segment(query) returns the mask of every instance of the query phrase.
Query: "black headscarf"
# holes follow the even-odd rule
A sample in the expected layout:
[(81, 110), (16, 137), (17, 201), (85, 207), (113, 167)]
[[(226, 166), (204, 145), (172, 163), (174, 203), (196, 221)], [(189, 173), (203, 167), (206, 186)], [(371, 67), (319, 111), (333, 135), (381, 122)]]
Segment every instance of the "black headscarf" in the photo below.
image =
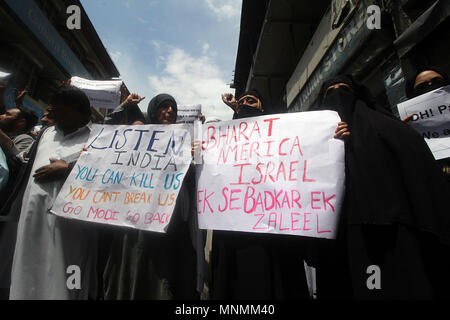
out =
[(407, 80), (406, 83), (405, 89), (407, 98), (411, 99), (424, 93), (426, 93), (424, 92), (420, 93), (415, 91), (414, 87), (415, 81), (418, 75), (425, 71), (434, 71), (440, 75), (441, 75), (443, 79), (443, 83), (442, 84), (434, 85), (428, 87), (426, 92), (430, 92), (440, 87), (445, 86), (450, 84), (450, 80), (448, 74), (441, 69), (437, 67), (433, 66), (425, 66), (421, 68), (420, 68), (412, 79)]
[(157, 114), (158, 110), (162, 107), (162, 103), (166, 101), (170, 101), (172, 103), (172, 107), (174, 110), (176, 116), (177, 112), (177, 105), (176, 101), (171, 95), (167, 94), (160, 94), (156, 96), (149, 102), (147, 113), (148, 123), (153, 124), (158, 124), (159, 122), (157, 118)]
[(238, 119), (252, 117), (260, 116), (265, 115), (264, 108), (264, 99), (262, 95), (256, 90), (250, 90), (245, 92), (240, 96), (238, 100), (247, 95), (251, 95), (254, 96), (260, 100), (261, 104), (263, 110), (260, 110), (254, 107), (243, 105), (239, 106), (238, 111), (238, 113), (234, 115), (233, 119)]
[[(349, 224), (372, 224), (383, 225), (399, 223), (433, 233), (450, 244), (450, 216), (448, 212), (448, 206), (443, 199), (447, 199), (448, 187), (439, 170), (430, 151), (423, 138), (416, 131), (406, 124), (380, 111), (373, 102), (369, 90), (358, 84), (349, 76), (340, 76), (325, 83), (321, 91), (320, 106), (311, 110), (333, 110), (339, 113), (341, 119), (349, 124), (351, 136), (346, 145), (346, 194), (348, 209), (345, 218)], [(329, 86), (343, 81), (351, 86), (351, 90), (342, 87), (325, 92)]]
[[(376, 103), (375, 99), (369, 90), (364, 86), (358, 82), (350, 75), (339, 75), (324, 82), (319, 93), (316, 105), (311, 107), (310, 110), (328, 110), (331, 108), (339, 113), (342, 120), (350, 124), (352, 115), (356, 106), (354, 102), (358, 99), (364, 102), (367, 107), (380, 112), (392, 118), (396, 118), (389, 111)], [(339, 90), (333, 89), (328, 90), (329, 87), (339, 83), (344, 83), (351, 87), (340, 86)], [(344, 105), (348, 107), (343, 108)]]

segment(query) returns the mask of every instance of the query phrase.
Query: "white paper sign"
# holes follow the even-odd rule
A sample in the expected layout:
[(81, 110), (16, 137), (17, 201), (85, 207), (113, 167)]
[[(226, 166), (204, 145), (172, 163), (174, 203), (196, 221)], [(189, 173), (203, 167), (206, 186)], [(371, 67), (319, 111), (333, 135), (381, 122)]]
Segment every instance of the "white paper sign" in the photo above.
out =
[(87, 221), (159, 232), (165, 232), (172, 216), (178, 194), (191, 161), (191, 138), (187, 125), (144, 125), (140, 126), (94, 125), (87, 146), (88, 151), (82, 153), (60, 192), (51, 211), (58, 216)]
[(10, 73), (8, 73), (0, 71), (0, 79), (2, 79), (6, 78), (12, 74)]
[(201, 104), (197, 104), (199, 105), (194, 105), (178, 106), (177, 109), (177, 123), (190, 123), (190, 124), (194, 123), (194, 121), (199, 119), (199, 115), (201, 114)]
[(121, 97), (120, 89), (123, 82), (120, 80), (103, 81), (99, 81), (89, 80), (78, 77), (71, 77), (71, 85), (80, 89), (85, 92), (89, 99), (92, 107), (104, 108), (109, 109), (115, 109), (120, 103), (120, 95)]
[(401, 120), (410, 115), (414, 115), (408, 123), (423, 136), (434, 156), (436, 160), (450, 157), (450, 85), (424, 94), (397, 105)]
[(343, 194), (345, 176), (344, 167), (344, 142), (333, 138), (335, 130), (340, 119), (337, 113), (332, 111), (315, 111), (308, 112), (272, 115), (208, 124), (203, 125), (203, 163), (198, 173), (197, 208), (200, 228), (207, 229), (271, 233), (322, 238), (335, 238)]

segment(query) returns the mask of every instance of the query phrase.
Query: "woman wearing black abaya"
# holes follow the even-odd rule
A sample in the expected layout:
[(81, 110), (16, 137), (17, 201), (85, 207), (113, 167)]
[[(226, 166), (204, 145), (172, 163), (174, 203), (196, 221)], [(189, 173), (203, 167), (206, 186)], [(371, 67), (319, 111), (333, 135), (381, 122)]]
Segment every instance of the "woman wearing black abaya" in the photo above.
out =
[[(426, 144), (417, 132), (382, 109), (376, 107), (367, 89), (355, 82), (351, 76), (341, 76), (325, 82), (319, 96), (320, 106), (311, 110), (333, 110), (338, 112), (342, 120), (348, 123), (351, 135), (346, 144), (346, 191), (337, 240), (332, 244), (334, 255), (329, 257), (322, 253), (315, 262), (317, 267), (318, 297), (330, 298), (338, 296), (340, 290), (346, 293), (345, 298), (368, 299), (427, 299), (448, 297), (449, 271), (448, 251), (450, 242), (450, 217), (447, 203), (447, 186)], [(380, 273), (370, 271), (370, 266), (378, 266)], [(335, 265), (339, 265), (339, 274), (333, 271)], [(350, 279), (348, 285), (339, 280)], [(329, 279), (328, 284), (320, 280)]]
[[(104, 275), (105, 289), (105, 299), (156, 299), (160, 300), (177, 299), (198, 299), (199, 295), (196, 290), (197, 270), (196, 253), (194, 249), (193, 233), (196, 227), (192, 213), (191, 200), (194, 196), (195, 178), (190, 169), (178, 194), (176, 205), (166, 234), (162, 234), (154, 232), (133, 230), (125, 230), (114, 238)], [(148, 122), (154, 124), (174, 124), (177, 116), (177, 105), (175, 99), (167, 94), (159, 94), (151, 100), (148, 107)]]
[[(412, 81), (407, 81), (406, 86), (406, 94), (409, 100), (426, 93), (437, 89), (446, 86), (450, 85), (450, 81), (448, 75), (444, 71), (439, 68), (432, 66), (425, 66), (418, 71)], [(443, 173), (448, 183), (450, 183), (450, 157), (438, 160), (436, 160)], [(403, 120), (408, 122), (409, 117)]]
[[(223, 231), (214, 231), (211, 257), (212, 275), (211, 298), (215, 300), (220, 299), (235, 300), (252, 299), (308, 299), (308, 292), (303, 263), (303, 241), (300, 237), (239, 232)], [(236, 119), (265, 115), (264, 104), (257, 91), (248, 91), (235, 103)]]

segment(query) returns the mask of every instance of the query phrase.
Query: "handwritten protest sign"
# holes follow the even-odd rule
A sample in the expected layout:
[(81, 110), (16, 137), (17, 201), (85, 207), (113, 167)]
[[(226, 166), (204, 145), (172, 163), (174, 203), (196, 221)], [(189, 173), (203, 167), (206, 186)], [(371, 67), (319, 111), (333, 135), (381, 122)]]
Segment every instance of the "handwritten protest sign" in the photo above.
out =
[(344, 142), (333, 138), (335, 130), (340, 119), (336, 112), (330, 111), (308, 112), (273, 115), (208, 124), (203, 126), (203, 162), (198, 176), (197, 201), (199, 224), (200, 228), (207, 229), (270, 233), (325, 238), (335, 238), (345, 178), (344, 167)]
[(199, 119), (199, 115), (201, 114), (201, 107), (202, 107), (199, 103), (198, 105), (194, 105), (178, 106), (177, 111), (177, 123), (190, 123), (190, 124), (194, 123), (194, 121)]
[(403, 119), (410, 115), (413, 115), (409, 123), (416, 130), (423, 136), (434, 156), (436, 160), (450, 157), (450, 86), (446, 86), (419, 96), (402, 103), (398, 104), (399, 116)]
[(191, 137), (186, 125), (162, 125), (122, 126), (94, 125), (87, 146), (88, 152), (83, 152), (59, 193), (51, 212), (62, 217), (159, 232), (165, 232), (173, 212), (178, 194), (191, 161)]
[(78, 77), (71, 77), (71, 85), (80, 89), (85, 92), (88, 97), (92, 107), (104, 108), (109, 109), (115, 109), (120, 103), (120, 89), (122, 84), (121, 80), (102, 81), (90, 80), (85, 79)]

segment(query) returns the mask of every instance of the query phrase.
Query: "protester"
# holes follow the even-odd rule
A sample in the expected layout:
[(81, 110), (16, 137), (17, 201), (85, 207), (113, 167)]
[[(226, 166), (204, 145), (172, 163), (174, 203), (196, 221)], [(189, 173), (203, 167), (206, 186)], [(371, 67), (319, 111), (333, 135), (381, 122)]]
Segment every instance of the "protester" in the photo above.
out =
[(51, 126), (55, 124), (55, 120), (53, 116), (52, 106), (48, 106), (46, 110), (40, 120), (41, 124), (42, 124), (43, 128)]
[(37, 122), (38, 119), (34, 112), (23, 107), (19, 106), (15, 108), (7, 110), (4, 114), (0, 115), (0, 145), (5, 153), (11, 156), (15, 156), (22, 152), (28, 151), (34, 141), (34, 140), (31, 136), (27, 134), (34, 126)]
[[(19, 92), (16, 88), (8, 88), (8, 81), (9, 75), (3, 78), (0, 77), (0, 114), (5, 114), (7, 107), (10, 109), (14, 108), (17, 106), (23, 106), (23, 99), (27, 93), (27, 89), (25, 88)], [(12, 97), (10, 98), (9, 97), (10, 92), (12, 93)], [(6, 101), (9, 99), (7, 98), (11, 99), (10, 101)], [(1, 70), (0, 73), (1, 75)]]
[[(389, 299), (424, 299), (448, 296), (448, 246), (450, 238), (448, 207), (446, 200), (448, 193), (447, 185), (439, 172), (432, 155), (421, 136), (414, 130), (376, 105), (367, 88), (357, 83), (351, 75), (336, 77), (324, 83), (318, 99), (320, 105), (312, 110), (333, 110), (338, 112), (342, 120), (347, 123), (352, 136), (346, 143), (346, 177), (345, 200), (342, 210), (337, 239), (330, 244), (330, 250), (318, 250), (323, 243), (314, 248), (321, 255), (309, 257), (317, 268), (318, 296), (324, 298)], [(381, 271), (381, 290), (370, 290), (379, 285), (376, 280), (370, 281), (370, 267)]]
[(37, 123), (37, 117), (32, 111), (20, 106), (15, 108), (7, 110), (4, 114), (0, 115), (0, 146), (5, 154), (9, 171), (9, 181), (5, 188), (5, 192), (0, 193), (0, 203), (4, 204), (10, 195), (20, 173), (28, 159), (27, 154), (35, 140), (29, 133), (30, 129)]
[(418, 96), (434, 90), (450, 84), (448, 75), (437, 67), (427, 66), (420, 69), (416, 74), (412, 81), (408, 81), (406, 87), (406, 93), (409, 100)]
[[(133, 230), (125, 230), (121, 227), (120, 229), (100, 226), (99, 235), (98, 269), (99, 275), (99, 299), (116, 299), (111, 297), (112, 293), (110, 289), (106, 287), (112, 285), (107, 283), (111, 280), (105, 270), (109, 259), (111, 259), (110, 254), (114, 252), (114, 246), (122, 246), (122, 242), (126, 240), (136, 232)], [(118, 125), (141, 125), (145, 124), (145, 118), (138, 105), (146, 97), (140, 97), (137, 93), (133, 93), (126, 95), (128, 91), (123, 84), (121, 87), (121, 104), (115, 109), (109, 115), (105, 117), (105, 124)], [(113, 247), (111, 247), (111, 243), (114, 243)]]
[(48, 106), (46, 110), (44, 111), (43, 115), (40, 120), (41, 125), (36, 125), (30, 133), (35, 139), (43, 129), (44, 130), (49, 126), (51, 126), (55, 124), (52, 114), (51, 106)]
[[(428, 67), (424, 67), (418, 71), (412, 81), (408, 81), (406, 87), (407, 97), (410, 99), (414, 98), (418, 96), (445, 86), (450, 85), (450, 81), (448, 75), (437, 67), (426, 66)], [(441, 169), (447, 181), (450, 183), (450, 158), (436, 160)], [(413, 115), (412, 115), (402, 120), (406, 122), (410, 120)]]
[[(233, 118), (234, 119), (245, 117), (249, 117), (253, 115), (255, 116), (264, 114), (264, 110), (262, 108), (261, 103), (258, 98), (253, 95), (258, 93), (254, 91), (248, 91), (247, 93), (242, 95), (238, 102), (233, 94), (228, 93), (222, 94), (222, 101), (227, 105), (234, 111)], [(260, 105), (253, 105), (249, 109), (249, 105), (255, 102)], [(244, 106), (241, 108), (240, 115), (238, 115), (240, 106)], [(248, 103), (249, 104), (243, 104)]]
[[(307, 282), (303, 271), (303, 242), (301, 237), (226, 231), (215, 230), (213, 234), (211, 257), (212, 278), (211, 291), (211, 298), (215, 300), (220, 299), (233, 300), (252, 299), (304, 299), (308, 298)], [(234, 101), (235, 119), (264, 115), (264, 101), (255, 89), (244, 93), (238, 100), (228, 99), (227, 101)]]
[[(196, 253), (194, 249), (198, 227), (193, 212), (192, 203), (194, 196), (195, 181), (192, 169), (185, 178), (179, 193), (174, 211), (167, 232), (163, 234), (154, 232), (133, 230), (124, 231), (122, 236), (115, 237), (104, 274), (105, 289), (105, 299), (198, 299), (199, 294), (196, 290)], [(167, 94), (159, 94), (150, 101), (147, 112), (148, 123), (166, 125), (175, 123), (177, 115), (177, 104), (174, 98)]]
[[(97, 242), (95, 228), (91, 225), (84, 222), (69, 220), (50, 214), (48, 212), (72, 167), (79, 156), (90, 134), (90, 125), (89, 120), (91, 113), (89, 100), (81, 90), (74, 88), (62, 88), (54, 96), (51, 103), (56, 125), (48, 128), (42, 134), (38, 143), (30, 156), (29, 165), (32, 167), (23, 197), (16, 200), (21, 206), (11, 277), (10, 299), (85, 299), (96, 296), (96, 277), (95, 270)], [(68, 272), (70, 266), (81, 273), (78, 285), (72, 290), (68, 284)]]
[(15, 108), (7, 110), (4, 114), (0, 115), (0, 148), (5, 157), (6, 162), (3, 167), (2, 173), (4, 186), (2, 192), (0, 192), (0, 299), (7, 299), (9, 292), (11, 267), (17, 228), (17, 217), (19, 209), (11, 212), (11, 206), (13, 198), (17, 195), (19, 188), (24, 182), (23, 176), (26, 169), (26, 163), (28, 158), (27, 154), (35, 140), (28, 133), (37, 121), (37, 116), (31, 111), (21, 106)]

